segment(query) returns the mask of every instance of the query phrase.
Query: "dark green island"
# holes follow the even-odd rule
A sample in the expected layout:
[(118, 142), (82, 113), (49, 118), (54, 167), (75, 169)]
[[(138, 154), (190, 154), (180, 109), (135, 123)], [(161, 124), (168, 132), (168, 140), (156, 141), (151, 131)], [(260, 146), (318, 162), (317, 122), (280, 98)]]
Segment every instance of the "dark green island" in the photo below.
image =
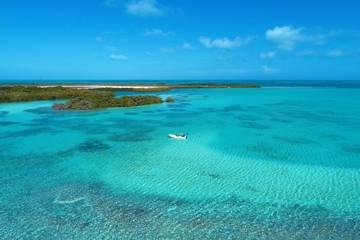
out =
[[(157, 92), (168, 91), (175, 88), (257, 88), (261, 86), (253, 84), (163, 84), (146, 84), (105, 85), (34, 85), (6, 85), (0, 86), (0, 103), (47, 100), (69, 100), (64, 103), (53, 103), (53, 109), (58, 110), (89, 110), (116, 107), (129, 107), (163, 103), (164, 101), (160, 97), (148, 95), (134, 96), (123, 96), (119, 98), (115, 98), (115, 92), (123, 91), (144, 92)], [(171, 102), (176, 101), (172, 98), (168, 98), (165, 102)]]

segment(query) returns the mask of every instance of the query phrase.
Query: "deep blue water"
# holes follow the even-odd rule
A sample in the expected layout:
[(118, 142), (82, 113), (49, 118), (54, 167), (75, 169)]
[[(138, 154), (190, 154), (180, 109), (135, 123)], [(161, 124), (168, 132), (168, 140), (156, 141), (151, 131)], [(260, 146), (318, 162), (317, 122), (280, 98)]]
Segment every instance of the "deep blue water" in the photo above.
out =
[[(315, 87), (282, 87), (251, 89), (185, 89), (159, 93), (162, 98), (173, 97), (177, 102), (133, 108), (110, 109), (84, 112), (58, 112), (51, 109), (52, 101), (0, 104), (0, 239), (360, 239), (360, 87)], [(188, 132), (188, 140), (168, 139), (167, 133)]]

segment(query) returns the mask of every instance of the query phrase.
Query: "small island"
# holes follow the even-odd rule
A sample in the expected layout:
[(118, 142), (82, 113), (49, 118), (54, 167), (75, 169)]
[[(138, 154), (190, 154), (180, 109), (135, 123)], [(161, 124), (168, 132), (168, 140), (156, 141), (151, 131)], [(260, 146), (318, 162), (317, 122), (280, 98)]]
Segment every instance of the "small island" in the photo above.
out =
[[(146, 96), (124, 96), (119, 98), (115, 98), (115, 92), (123, 91), (142, 92), (158, 92), (169, 91), (178, 88), (258, 88), (261, 86), (254, 84), (170, 84), (166, 84), (161, 83), (157, 84), (137, 84), (109, 85), (103, 85), (91, 84), (79, 85), (75, 84), (71, 85), (4, 85), (0, 87), (0, 103), (51, 100), (69, 100), (64, 103), (54, 103), (53, 109), (58, 110), (89, 110), (116, 107), (129, 107), (146, 105), (151, 104), (156, 104), (164, 102), (160, 97), (148, 95)], [(173, 98), (170, 97), (165, 100), (165, 102), (175, 102)]]
[(98, 96), (94, 97), (94, 96), (90, 97), (86, 96), (87, 97), (77, 97), (72, 99), (65, 103), (57, 103), (53, 105), (53, 109), (58, 110), (88, 110), (105, 108), (118, 107), (130, 107), (146, 105), (152, 104), (163, 103), (163, 101), (160, 97), (154, 96), (123, 96), (119, 98), (109, 97)]

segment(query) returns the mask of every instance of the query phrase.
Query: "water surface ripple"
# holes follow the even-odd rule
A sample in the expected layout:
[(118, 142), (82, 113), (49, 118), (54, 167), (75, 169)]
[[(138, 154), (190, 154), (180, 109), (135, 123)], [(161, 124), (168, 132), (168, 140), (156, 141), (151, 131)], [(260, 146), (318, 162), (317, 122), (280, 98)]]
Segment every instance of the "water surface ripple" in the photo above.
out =
[[(264, 88), (260, 89), (186, 89), (160, 93), (161, 98), (174, 97), (177, 102), (134, 108), (112, 109), (89, 112), (56, 112), (51, 109), (52, 101), (39, 102), (0, 104), (0, 239), (244, 239), (360, 239), (360, 139), (358, 135), (360, 131), (360, 88)], [(167, 133), (188, 132), (188, 139), (184, 141), (167, 138)]]

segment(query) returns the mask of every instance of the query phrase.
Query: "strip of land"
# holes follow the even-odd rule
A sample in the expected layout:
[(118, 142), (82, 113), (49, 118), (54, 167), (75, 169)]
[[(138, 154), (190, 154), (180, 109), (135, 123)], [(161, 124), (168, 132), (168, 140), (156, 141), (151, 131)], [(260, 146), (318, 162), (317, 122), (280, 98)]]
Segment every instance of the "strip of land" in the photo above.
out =
[(135, 89), (144, 89), (163, 90), (167, 90), (179, 88), (258, 88), (261, 86), (257, 84), (220, 84), (204, 83), (182, 84), (165, 84), (162, 83), (158, 84), (60, 84), (36, 85), (41, 88), (46, 88), (59, 86), (67, 88), (88, 89), (122, 89), (126, 90)]
[[(107, 84), (102, 85), (96, 84), (85, 84), (81, 85), (77, 84), (66, 85), (53, 84), (47, 85), (0, 85), (0, 103), (11, 102), (40, 101), (38, 100), (69, 100), (65, 103), (54, 103), (53, 108), (56, 110), (87, 110), (114, 107), (128, 107), (162, 103), (164, 100), (157, 96), (124, 96), (120, 98), (115, 98), (115, 92), (123, 91), (144, 92), (162, 92), (177, 88), (257, 88), (261, 86), (253, 84), (152, 84), (129, 84), (125, 85)], [(171, 102), (176, 101), (172, 98), (167, 98), (165, 102)]]
[(73, 84), (75, 85), (69, 84), (71, 85), (38, 85), (38, 87), (43, 88), (48, 88), (60, 86), (66, 88), (86, 89), (105, 89), (109, 88), (116, 89), (132, 89), (130, 88), (138, 89), (145, 88), (143, 89), (156, 88), (160, 88), (160, 86), (154, 85), (107, 85), (89, 84), (84, 84), (78, 85), (80, 84)]

